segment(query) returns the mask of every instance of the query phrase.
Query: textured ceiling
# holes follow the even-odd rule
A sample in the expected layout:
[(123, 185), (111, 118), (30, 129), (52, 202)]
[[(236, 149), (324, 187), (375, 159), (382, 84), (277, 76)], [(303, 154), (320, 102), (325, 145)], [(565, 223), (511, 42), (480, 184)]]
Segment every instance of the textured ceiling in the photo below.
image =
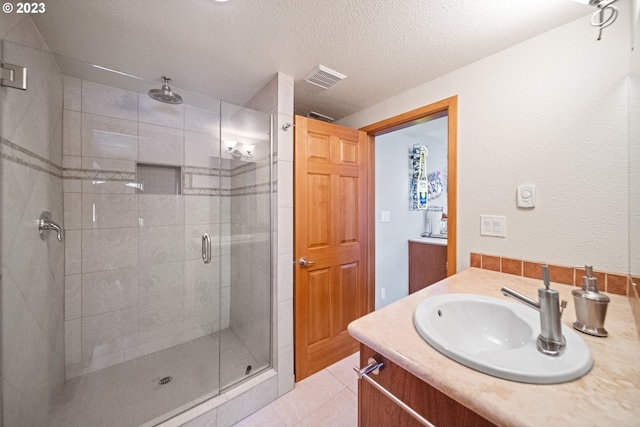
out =
[[(66, 57), (124, 72), (159, 82), (161, 74), (172, 77), (174, 91), (182, 89), (241, 105), (280, 72), (292, 76), (295, 82), (295, 113), (305, 115), (312, 110), (338, 119), (539, 34), (592, 12), (591, 8), (569, 0), (234, 0), (222, 4), (212, 0), (50, 0), (45, 14), (33, 15), (33, 19), (53, 52)], [(346, 79), (326, 91), (302, 80), (318, 63), (347, 75)], [(78, 66), (76, 71), (62, 70), (83, 77)]]

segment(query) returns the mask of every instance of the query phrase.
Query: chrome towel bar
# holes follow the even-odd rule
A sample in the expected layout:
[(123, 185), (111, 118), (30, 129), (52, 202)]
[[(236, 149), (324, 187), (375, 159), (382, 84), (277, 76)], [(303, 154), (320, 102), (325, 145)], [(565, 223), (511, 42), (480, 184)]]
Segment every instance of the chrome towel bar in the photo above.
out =
[(377, 362), (374, 358), (368, 358), (368, 365), (361, 369), (357, 365), (353, 368), (357, 373), (359, 379), (363, 379), (369, 383), (380, 392), (399, 406), (408, 413), (415, 419), (423, 425), (427, 427), (436, 427), (413, 409), (389, 391), (374, 380), (369, 375), (370, 373), (377, 375), (379, 371), (385, 364), (381, 362)]

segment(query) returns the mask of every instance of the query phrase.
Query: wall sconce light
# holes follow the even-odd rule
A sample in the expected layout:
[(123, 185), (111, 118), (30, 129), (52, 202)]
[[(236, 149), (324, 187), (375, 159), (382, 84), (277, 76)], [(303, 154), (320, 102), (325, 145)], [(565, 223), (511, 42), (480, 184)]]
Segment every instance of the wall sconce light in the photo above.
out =
[(573, 0), (580, 3), (591, 6), (596, 6), (599, 10), (594, 13), (591, 18), (591, 25), (599, 28), (599, 32), (597, 40), (601, 40), (602, 33), (603, 29), (614, 23), (618, 15), (618, 9), (611, 5), (618, 0)]
[(244, 158), (248, 159), (253, 158), (252, 152), (255, 148), (255, 145), (249, 144), (245, 145), (237, 141), (233, 140), (223, 140), (226, 147), (225, 153), (234, 159), (238, 160)]

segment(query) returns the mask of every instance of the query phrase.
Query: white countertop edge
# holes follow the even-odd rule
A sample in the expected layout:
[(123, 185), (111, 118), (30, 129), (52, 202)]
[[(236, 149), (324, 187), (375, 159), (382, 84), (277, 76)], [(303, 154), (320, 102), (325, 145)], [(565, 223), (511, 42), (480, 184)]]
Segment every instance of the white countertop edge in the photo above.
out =
[(449, 240), (445, 239), (429, 237), (419, 237), (417, 238), (408, 239), (410, 243), (411, 242), (424, 244), (428, 244), (442, 246), (447, 246)]

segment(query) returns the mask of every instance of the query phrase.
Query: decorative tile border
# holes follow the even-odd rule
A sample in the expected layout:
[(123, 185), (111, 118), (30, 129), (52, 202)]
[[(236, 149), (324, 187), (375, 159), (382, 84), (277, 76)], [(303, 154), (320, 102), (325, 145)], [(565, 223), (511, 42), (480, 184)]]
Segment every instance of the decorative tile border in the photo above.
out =
[[(269, 183), (264, 183), (248, 186), (230, 189), (218, 186), (206, 187), (195, 187), (194, 182), (194, 176), (206, 177), (210, 177), (222, 179), (231, 177), (257, 170), (261, 167), (267, 167), (267, 165), (255, 167), (255, 164), (249, 164), (235, 170), (186, 166), (182, 167), (182, 194), (187, 195), (198, 195), (221, 196), (223, 197), (245, 195), (266, 194), (270, 193)], [(71, 180), (96, 180), (118, 182), (136, 182), (136, 173), (128, 171), (84, 169), (78, 168), (59, 168), (59, 173), (58, 177)], [(276, 188), (276, 183), (274, 180), (274, 188)], [(240, 168), (242, 171), (238, 172)]]
[(271, 187), (269, 183), (265, 183), (261, 184), (258, 184), (250, 186), (235, 188), (231, 190), (231, 196), (253, 195), (258, 194), (269, 194), (271, 190)]
[(231, 177), (231, 172), (225, 169), (198, 167), (183, 166), (182, 169), (182, 194), (189, 195), (230, 196), (230, 190), (228, 189), (220, 188), (220, 186), (210, 187), (195, 187), (193, 183), (194, 181), (194, 176), (200, 176), (220, 178), (227, 178)]
[(2, 138), (0, 141), (0, 158), (35, 170), (47, 173), (58, 178), (63, 178), (63, 169), (59, 166), (47, 159), (39, 155), (34, 153), (29, 150)]
[(69, 168), (65, 168), (63, 171), (63, 177), (66, 179), (89, 180), (99, 180), (123, 182), (135, 182), (135, 173), (127, 171), (103, 170)]
[[(541, 267), (546, 264), (549, 266), (549, 272), (550, 280), (554, 282), (575, 286), (582, 286), (582, 278), (585, 274), (584, 267), (571, 267), (541, 262), (523, 260), (478, 253), (470, 253), (470, 259), (471, 267), (476, 267), (531, 278), (542, 280)], [(614, 294), (625, 295), (629, 295), (631, 277), (627, 275), (618, 273), (606, 272), (594, 270), (594, 275), (598, 280), (602, 291)]]
[[(63, 168), (48, 160), (24, 148), (5, 139), (0, 139), (0, 155), (2, 159), (40, 171), (45, 172), (55, 177), (67, 180), (94, 180), (117, 182), (136, 182), (136, 173), (130, 171), (95, 169), (71, 168)], [(234, 196), (239, 196), (261, 194), (269, 194), (271, 190), (269, 183), (264, 183), (231, 189), (216, 187), (193, 187), (193, 176), (204, 176), (220, 178), (231, 178), (244, 174), (254, 172), (260, 169), (269, 167), (269, 164), (259, 164), (250, 162), (233, 169), (224, 169), (182, 166), (182, 183), (183, 189), (182, 194), (189, 195)], [(273, 185), (275, 192), (278, 183), (274, 180)]]

